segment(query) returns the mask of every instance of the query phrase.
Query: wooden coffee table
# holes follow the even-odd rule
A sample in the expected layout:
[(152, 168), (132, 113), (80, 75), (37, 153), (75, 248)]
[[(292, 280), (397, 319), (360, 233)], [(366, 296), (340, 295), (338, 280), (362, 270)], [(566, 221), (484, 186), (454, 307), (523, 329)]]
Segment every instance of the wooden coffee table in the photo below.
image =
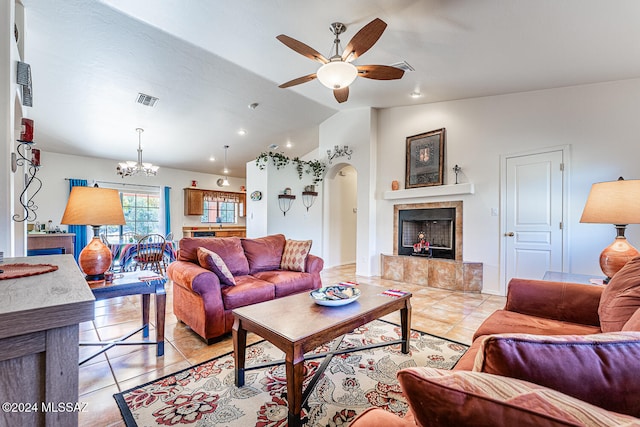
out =
[[(384, 288), (367, 285), (357, 285), (362, 294), (357, 300), (347, 305), (336, 307), (318, 306), (311, 298), (308, 292), (289, 296), (232, 310), (235, 319), (232, 331), (233, 336), (236, 386), (243, 387), (245, 370), (262, 368), (282, 363), (282, 361), (245, 367), (247, 332), (252, 332), (269, 341), (285, 353), (287, 388), (287, 397), (289, 406), (288, 419), (288, 426), (300, 426), (301, 409), (320, 376), (334, 355), (358, 350), (353, 348), (338, 350), (339, 341), (330, 352), (305, 358), (305, 354), (324, 344), (382, 316), (400, 310), (401, 318), (402, 340), (377, 344), (361, 348), (370, 348), (402, 343), (402, 353), (409, 353), (411, 308), (410, 301), (411, 293), (398, 297), (382, 295)], [(303, 393), (303, 364), (306, 359), (325, 357), (318, 371)]]

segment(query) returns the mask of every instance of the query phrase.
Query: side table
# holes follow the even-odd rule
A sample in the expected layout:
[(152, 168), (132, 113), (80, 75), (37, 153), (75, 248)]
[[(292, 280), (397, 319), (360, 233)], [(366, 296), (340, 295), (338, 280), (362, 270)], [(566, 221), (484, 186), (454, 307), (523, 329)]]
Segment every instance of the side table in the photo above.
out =
[[(86, 342), (80, 342), (80, 346), (102, 346), (100, 350), (83, 359), (78, 363), (81, 365), (117, 345), (157, 345), (157, 357), (164, 355), (164, 335), (166, 300), (166, 293), (165, 288), (166, 278), (158, 275), (153, 271), (139, 271), (116, 274), (112, 283), (107, 283), (103, 280), (88, 283), (96, 300), (100, 300), (117, 297), (133, 295), (142, 295), (142, 326), (118, 339), (110, 341)], [(149, 310), (151, 294), (155, 294), (156, 322), (156, 340), (131, 341), (123, 342), (142, 330), (143, 338), (149, 338)]]
[(597, 285), (603, 285), (605, 277), (600, 276), (569, 273), (550, 271), (546, 271), (544, 276), (542, 280), (548, 281), (565, 282), (586, 284)]

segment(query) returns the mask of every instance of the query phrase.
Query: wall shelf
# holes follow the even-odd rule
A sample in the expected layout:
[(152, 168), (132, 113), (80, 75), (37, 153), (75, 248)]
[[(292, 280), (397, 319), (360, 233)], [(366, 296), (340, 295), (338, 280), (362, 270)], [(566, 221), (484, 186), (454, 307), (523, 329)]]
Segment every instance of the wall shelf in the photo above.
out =
[(392, 191), (385, 191), (383, 194), (383, 199), (388, 200), (415, 198), (433, 197), (454, 195), (473, 194), (475, 191), (473, 183), (461, 183), (450, 185), (434, 186)]
[(280, 194), (279, 196), (278, 194), (279, 207), (285, 216), (291, 207), (292, 204), (296, 197), (295, 195), (285, 194)]

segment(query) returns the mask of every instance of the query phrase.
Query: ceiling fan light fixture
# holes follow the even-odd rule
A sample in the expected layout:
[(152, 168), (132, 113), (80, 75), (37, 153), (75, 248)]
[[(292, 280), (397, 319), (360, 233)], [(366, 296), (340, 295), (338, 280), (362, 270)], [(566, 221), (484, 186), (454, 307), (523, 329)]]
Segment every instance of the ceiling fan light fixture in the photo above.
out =
[(349, 86), (356, 78), (358, 74), (358, 70), (353, 64), (339, 60), (329, 62), (321, 66), (317, 73), (318, 80), (326, 87), (330, 89), (341, 89)]

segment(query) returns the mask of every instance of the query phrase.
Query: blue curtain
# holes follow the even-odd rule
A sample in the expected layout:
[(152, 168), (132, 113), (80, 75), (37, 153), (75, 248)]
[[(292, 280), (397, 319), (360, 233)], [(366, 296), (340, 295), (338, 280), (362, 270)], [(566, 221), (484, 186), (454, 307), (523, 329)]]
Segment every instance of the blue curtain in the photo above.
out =
[(169, 234), (171, 232), (170, 209), (170, 191), (171, 187), (165, 186), (164, 189), (164, 197), (165, 219), (165, 235)]
[[(77, 262), (80, 253), (87, 244), (87, 227), (84, 225), (68, 225), (68, 233), (75, 233), (74, 256)], [(70, 187), (70, 191), (75, 186), (84, 186), (86, 187), (88, 183), (87, 180), (81, 179), (69, 179)]]

